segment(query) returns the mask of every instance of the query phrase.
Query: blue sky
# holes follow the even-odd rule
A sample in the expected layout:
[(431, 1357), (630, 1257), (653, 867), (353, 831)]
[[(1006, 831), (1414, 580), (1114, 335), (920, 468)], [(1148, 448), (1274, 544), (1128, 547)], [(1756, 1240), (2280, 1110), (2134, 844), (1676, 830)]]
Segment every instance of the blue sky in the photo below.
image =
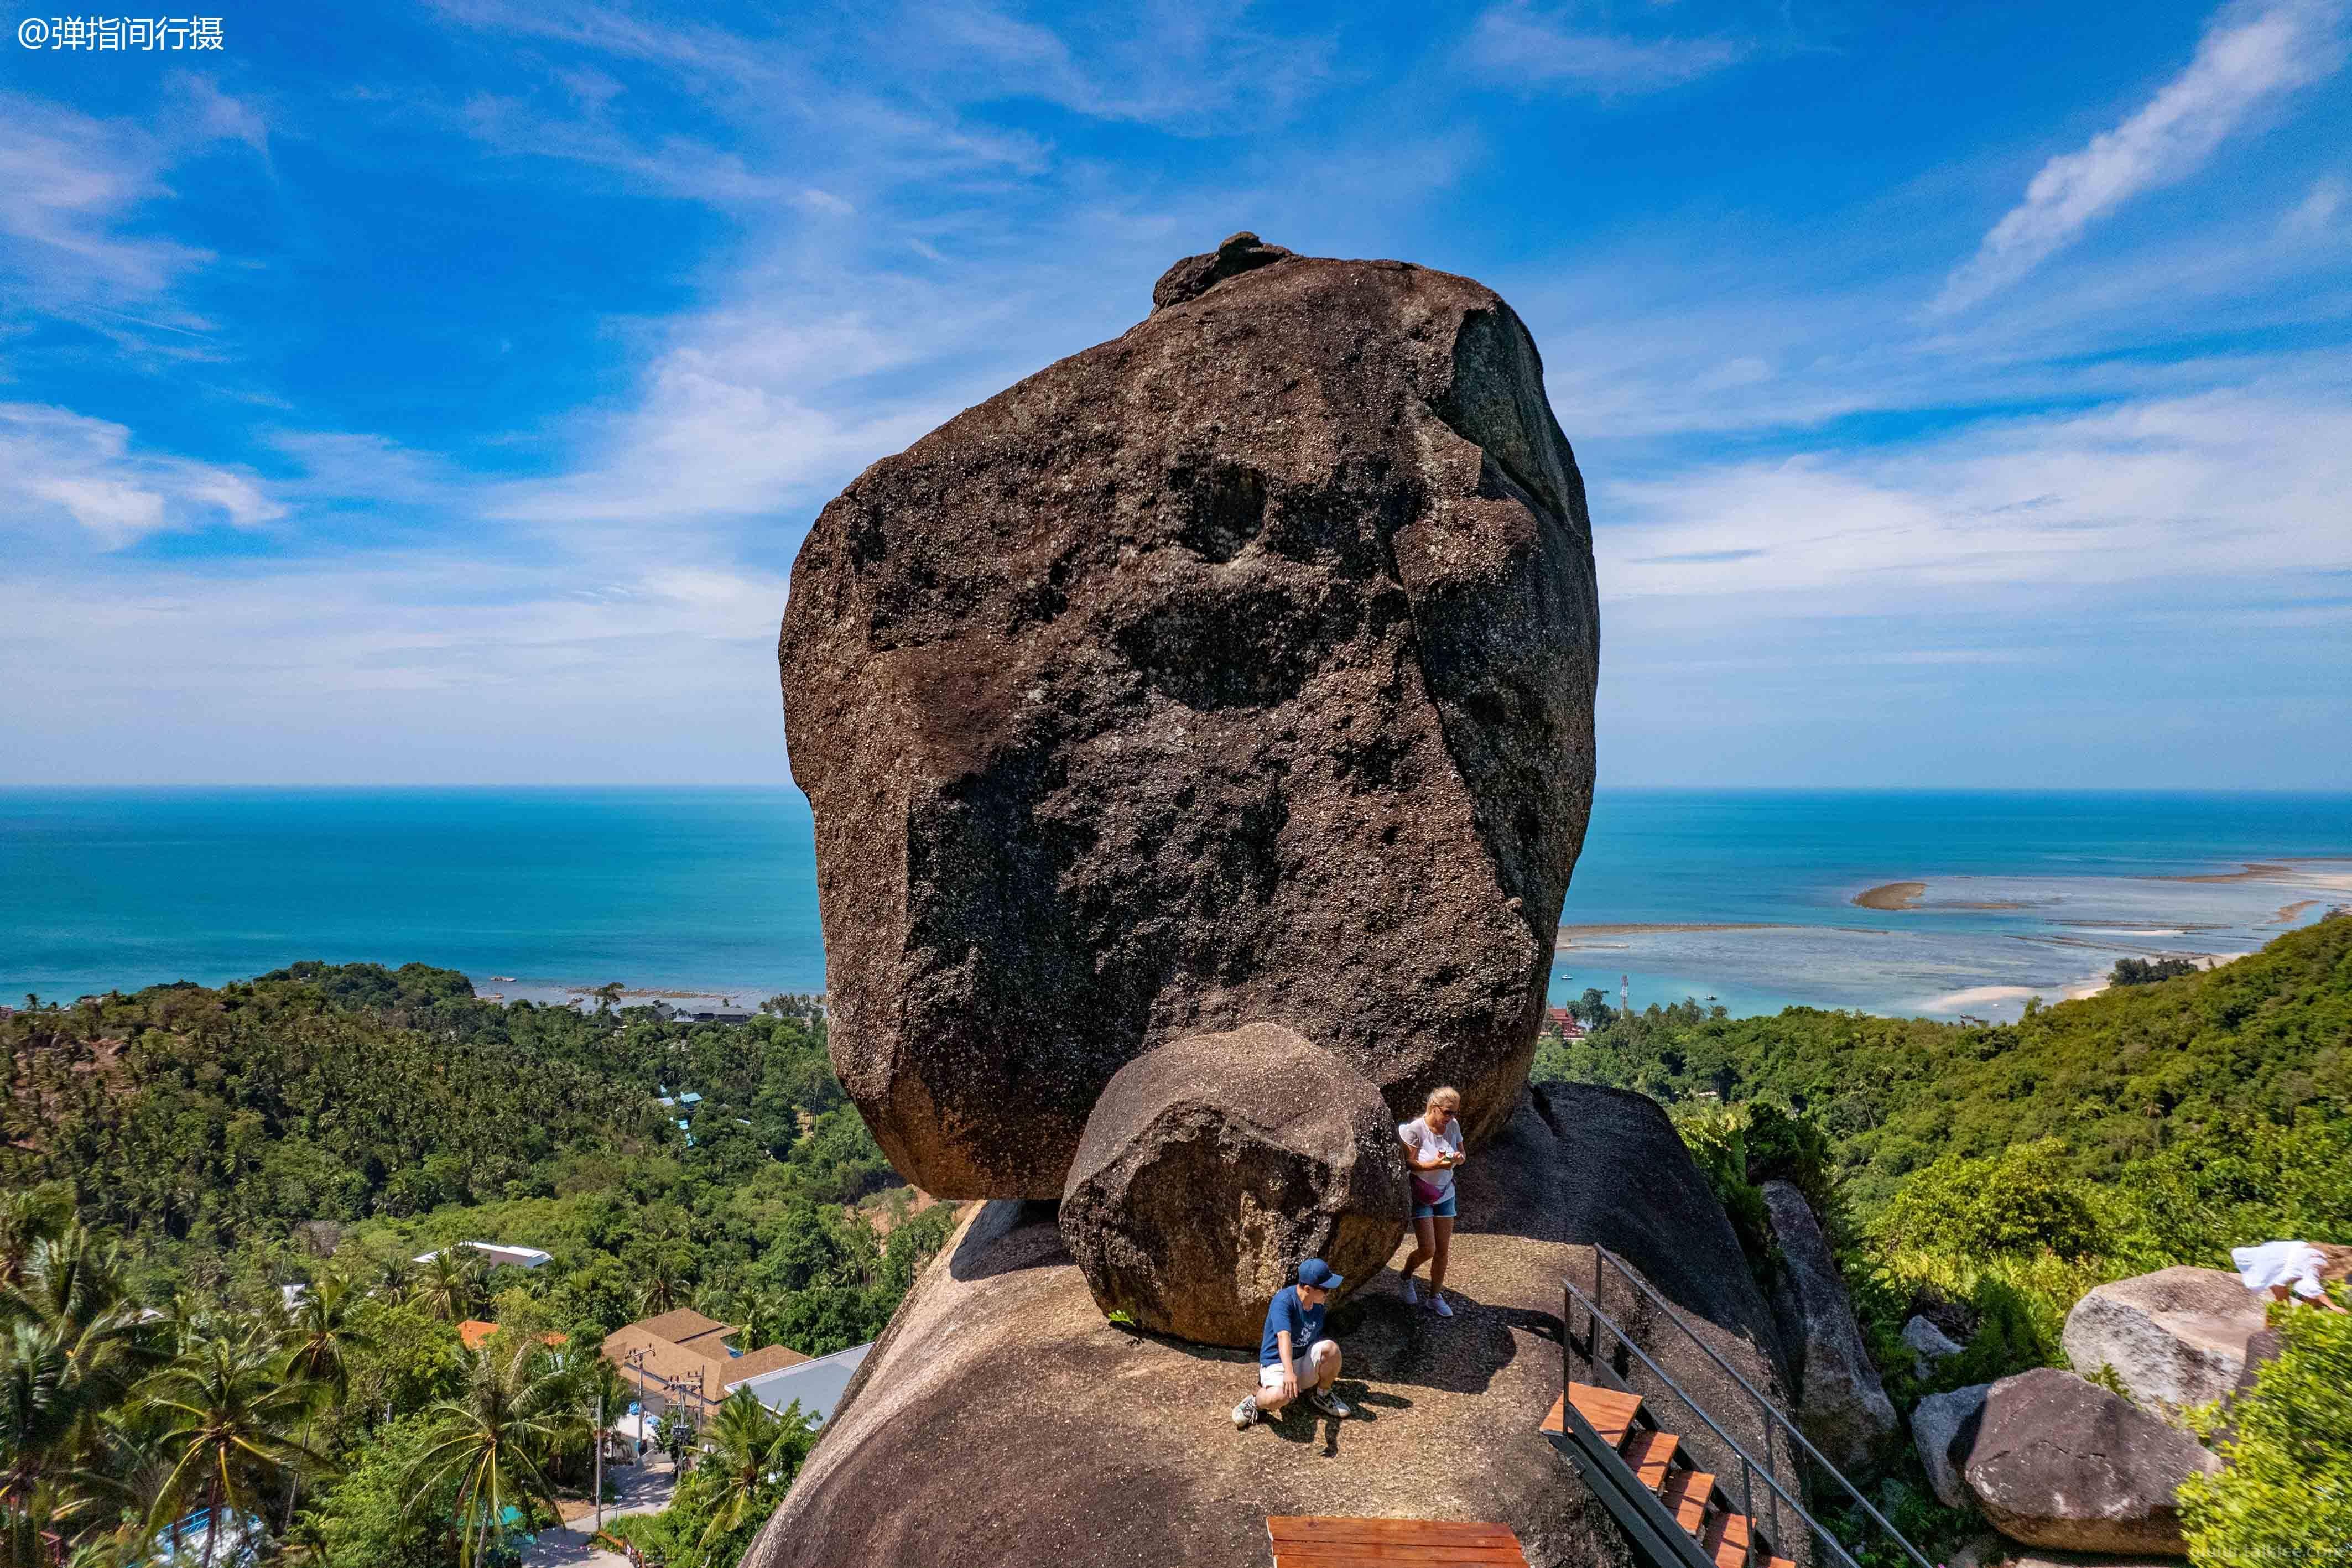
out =
[(811, 517), (860, 467), (1035, 368), (1128, 327), (1166, 264), (1244, 226), (1304, 253), (1412, 258), (1490, 283), (1529, 321), (1591, 494), (1603, 598), (1603, 782), (2341, 788), (2352, 755), (2352, 23), (2344, 0), (2118, 5), (1626, 3), (1467, 6), (1026, 8), (960, 2), (721, 12), (457, 0), (413, 8), (263, 5), (225, 15), (218, 52), (77, 52), (0, 44), (0, 782), (782, 781), (785, 769), (772, 649), (792, 558)]

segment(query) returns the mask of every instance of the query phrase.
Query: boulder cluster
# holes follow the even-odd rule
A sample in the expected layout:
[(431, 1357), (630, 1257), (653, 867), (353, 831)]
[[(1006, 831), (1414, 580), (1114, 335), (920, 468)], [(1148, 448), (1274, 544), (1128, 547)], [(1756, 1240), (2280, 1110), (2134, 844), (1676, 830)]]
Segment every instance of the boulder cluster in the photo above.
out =
[(1394, 1248), (1408, 1212), (1393, 1127), (1442, 1082), (1457, 1088), (1474, 1148), (1515, 1113), (1533, 1053), (1560, 906), (1590, 811), (1598, 613), (1584, 491), (1528, 330), (1500, 298), (1467, 279), (1402, 263), (1305, 258), (1245, 234), (1171, 267), (1137, 327), (1039, 371), (868, 469), (819, 515), (798, 558), (779, 647), (792, 771), (812, 803), (836, 1072), (904, 1176), (941, 1197), (1050, 1199), (1102, 1308), (1212, 1343), (1254, 1343), (1265, 1303), (1305, 1256), (1324, 1254), (1359, 1282)]
[(1912, 1412), (1913, 1439), (1936, 1495), (1949, 1508), (1975, 1507), (2008, 1541), (2047, 1551), (2118, 1554), (2137, 1562), (2186, 1556), (2176, 1493), (2189, 1476), (2218, 1471), (2221, 1461), (2185, 1429), (2184, 1412), (2242, 1392), (2268, 1339), (2263, 1301), (2228, 1271), (2177, 1267), (2103, 1285), (2087, 1293), (2070, 1312), (2061, 1342), (2075, 1371), (2044, 1368), (1927, 1396)]

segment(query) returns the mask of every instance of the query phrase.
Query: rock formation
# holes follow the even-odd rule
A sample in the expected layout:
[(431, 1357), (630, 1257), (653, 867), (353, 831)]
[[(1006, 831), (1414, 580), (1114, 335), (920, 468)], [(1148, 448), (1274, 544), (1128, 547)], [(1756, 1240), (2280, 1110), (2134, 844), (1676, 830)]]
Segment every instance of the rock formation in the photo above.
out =
[(1398, 263), (1307, 259), (1241, 235), (1170, 270), (1139, 326), (1034, 374), (864, 472), (816, 520), (796, 563), (780, 646), (792, 769), (814, 807), (835, 1069), (884, 1148), (907, 1177), (939, 1196), (1058, 1198), (1096, 1100), (1122, 1066), (1171, 1040), (1279, 1023), (1361, 1072), (1401, 1120), (1440, 1081), (1458, 1086), (1474, 1147), (1509, 1116), (1531, 1057), (1563, 894), (1589, 813), (1598, 622), (1582, 480), (1546, 402), (1536, 346), (1507, 305), (1471, 280)]
[(1087, 1123), (1064, 1195), (1058, 1219), (1066, 1245), (1104, 1312), (1125, 1311), (1140, 1327), (1208, 1343), (1256, 1347), (1268, 1303), (1307, 1258), (1320, 1256), (1341, 1273), (1350, 1293), (1386, 1264), (1405, 1228), (1412, 1200), (1392, 1119), (1374, 1085), (1345, 1062), (1278, 1025), (1261, 1024), (1162, 1045), (1115, 1074)]
[(1994, 1383), (1963, 1475), (1987, 1516), (2001, 1532), (2025, 1544), (2076, 1551), (2186, 1555), (2176, 1500), (2178, 1487), (2191, 1473), (2218, 1471), (2221, 1462), (2187, 1435), (2070, 1372), (2042, 1367)]
[[(1612, 1090), (1567, 1087), (1530, 1093), (1465, 1174), (1451, 1285), (1459, 1316), (1447, 1322), (1405, 1306), (1389, 1281), (1377, 1281), (1332, 1314), (1348, 1362), (1338, 1387), (1358, 1414), (1335, 1423), (1297, 1407), (1274, 1427), (1235, 1432), (1227, 1412), (1255, 1384), (1255, 1354), (1189, 1345), (1107, 1324), (1045, 1203), (983, 1205), (929, 1267), (848, 1388), (791, 1492), (744, 1559), (744, 1568), (834, 1568), (849, 1562), (925, 1568), (1034, 1562), (1056, 1568), (1160, 1568), (1166, 1563), (1265, 1564), (1269, 1513), (1381, 1515), (1503, 1521), (1517, 1532), (1538, 1568), (1590, 1568), (1625, 1561), (1615, 1524), (1537, 1428), (1561, 1391), (1563, 1277), (1591, 1280), (1595, 1241), (1631, 1263), (1739, 1372), (1770, 1395), (1784, 1389), (1770, 1321), (1727, 1221), (1664, 1114), (1651, 1101)], [(1751, 1404), (1716, 1366), (1612, 1278), (1605, 1306), (1756, 1455), (1767, 1451)], [(1695, 1428), (1689, 1439), (1700, 1462), (1726, 1471), (1735, 1465)]]
[(1775, 1290), (1775, 1313), (1801, 1394), (1796, 1417), (1804, 1435), (1841, 1470), (1864, 1470), (1901, 1427), (1870, 1357), (1842, 1279), (1813, 1212), (1801, 1192), (1785, 1181), (1768, 1181), (1762, 1190), (1785, 1269)]
[(1917, 1375), (1924, 1377), (1932, 1375), (1935, 1364), (1961, 1354), (1965, 1347), (1953, 1340), (1924, 1315), (1915, 1315), (1906, 1322), (1901, 1336), (1903, 1343), (1914, 1352), (1915, 1364)]
[(1980, 1384), (1923, 1397), (1914, 1408), (1911, 1420), (1915, 1446), (1935, 1495), (1949, 1509), (1974, 1505), (1962, 1473), (1980, 1427), (1980, 1418), (1991, 1385)]
[(2248, 1341), (2264, 1329), (2266, 1299), (2247, 1290), (2234, 1272), (2183, 1266), (2104, 1284), (2086, 1293), (2067, 1314), (2062, 1343), (2075, 1370), (2088, 1375), (2107, 1365), (2135, 1402), (2156, 1414), (2176, 1418), (2185, 1407), (2210, 1403), (2232, 1394), (2246, 1366)]

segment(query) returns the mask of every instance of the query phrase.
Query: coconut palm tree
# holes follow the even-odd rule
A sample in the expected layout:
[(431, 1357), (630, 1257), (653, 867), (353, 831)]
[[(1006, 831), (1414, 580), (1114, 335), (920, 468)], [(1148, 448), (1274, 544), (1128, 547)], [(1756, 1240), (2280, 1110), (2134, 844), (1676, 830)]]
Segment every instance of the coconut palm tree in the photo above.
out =
[(82, 1458), (96, 1449), (100, 1417), (121, 1403), (136, 1382), (163, 1357), (159, 1337), (125, 1298), (121, 1280), (119, 1249), (78, 1225), (33, 1244), (16, 1283), (0, 1287), (0, 1364), (5, 1364), (5, 1387), (0, 1387), (0, 1439), (6, 1450), (0, 1461), (0, 1492), (21, 1500), (45, 1477), (83, 1470)]
[(643, 1261), (644, 1281), (638, 1293), (638, 1306), (644, 1315), (650, 1317), (672, 1311), (682, 1304), (686, 1295), (685, 1263), (675, 1252), (664, 1250), (653, 1253)]
[(71, 1222), (71, 1205), (61, 1191), (50, 1188), (35, 1188), (0, 1193), (0, 1288), (19, 1285), (32, 1250), (38, 1242), (56, 1239)]
[(698, 1468), (711, 1502), (711, 1518), (699, 1543), (707, 1551), (740, 1526), (759, 1506), (772, 1500), (793, 1477), (814, 1443), (814, 1424), (793, 1401), (782, 1413), (772, 1412), (745, 1389), (740, 1389), (720, 1406), (707, 1432), (709, 1453)]
[(390, 1305), (401, 1305), (409, 1299), (416, 1281), (417, 1269), (410, 1259), (394, 1253), (374, 1257), (364, 1265), (361, 1276), (368, 1294)]
[(470, 1354), (467, 1387), (462, 1395), (430, 1406), (425, 1444), (403, 1480), (414, 1509), (424, 1506), (452, 1480), (457, 1484), (452, 1527), (456, 1532), (460, 1568), (471, 1568), (482, 1551), (505, 1531), (509, 1511), (527, 1516), (532, 1504), (557, 1510), (547, 1466), (574, 1413), (566, 1408), (567, 1376), (540, 1345), (526, 1340), (511, 1346)]
[(411, 1293), (411, 1301), (428, 1314), (447, 1322), (457, 1322), (470, 1317), (480, 1298), (483, 1273), (478, 1254), (469, 1248), (449, 1247), (437, 1250), (423, 1267)]
[(173, 1361), (142, 1385), (142, 1396), (163, 1422), (161, 1448), (167, 1468), (148, 1517), (150, 1533), (171, 1526), (190, 1511), (203, 1512), (206, 1528), (200, 1568), (209, 1568), (217, 1545), (242, 1516), (261, 1516), (294, 1469), (324, 1467), (320, 1458), (290, 1435), (310, 1406), (310, 1388), (287, 1376), (284, 1357), (258, 1333), (238, 1337), (206, 1336), (184, 1346)]
[[(302, 1443), (308, 1445), (311, 1417), (319, 1407), (339, 1407), (348, 1389), (351, 1356), (374, 1343), (355, 1316), (362, 1298), (346, 1279), (330, 1274), (317, 1281), (295, 1310), (281, 1341), (289, 1375), (310, 1387), (313, 1407), (303, 1417)], [(298, 1471), (289, 1474), (286, 1512), (291, 1518), (299, 1479)]]

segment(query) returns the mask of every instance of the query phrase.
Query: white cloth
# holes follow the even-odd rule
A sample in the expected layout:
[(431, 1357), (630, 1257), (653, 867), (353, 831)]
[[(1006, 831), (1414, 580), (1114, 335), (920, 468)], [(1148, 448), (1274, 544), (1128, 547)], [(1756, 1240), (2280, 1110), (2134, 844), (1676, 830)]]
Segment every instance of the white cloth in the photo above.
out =
[[(1291, 1369), (1302, 1392), (1317, 1385), (1321, 1378), (1320, 1364), (1338, 1352), (1337, 1343), (1327, 1338), (1319, 1339), (1304, 1352), (1295, 1355)], [(1279, 1388), (1283, 1380), (1283, 1368), (1279, 1362), (1260, 1366), (1261, 1388)]]
[(2310, 1301), (2325, 1297), (2325, 1289), (2320, 1279), (2326, 1260), (2316, 1249), (2303, 1241), (2283, 1240), (2232, 1249), (2231, 1256), (2247, 1289), (2259, 1292), (2282, 1285), (2291, 1285), (2294, 1293)]
[[(1458, 1155), (1461, 1151), (1458, 1117), (1450, 1124), (1448, 1132), (1442, 1135), (1432, 1130), (1423, 1117), (1418, 1116), (1398, 1125), (1401, 1140), (1421, 1159), (1428, 1159), (1440, 1153)], [(1414, 1169), (1412, 1174), (1416, 1179), (1436, 1188), (1439, 1196), (1433, 1202), (1441, 1202), (1454, 1191), (1454, 1173), (1451, 1168)]]

